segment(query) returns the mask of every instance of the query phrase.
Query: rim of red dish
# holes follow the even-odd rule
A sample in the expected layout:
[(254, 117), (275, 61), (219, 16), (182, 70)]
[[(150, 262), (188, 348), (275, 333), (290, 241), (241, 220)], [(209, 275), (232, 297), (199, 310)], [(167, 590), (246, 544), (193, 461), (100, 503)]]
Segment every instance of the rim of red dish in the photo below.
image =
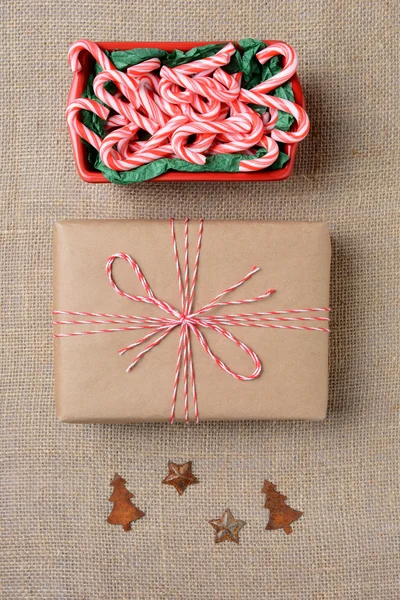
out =
[[(270, 171), (257, 171), (250, 173), (205, 172), (191, 173), (176, 171), (171, 171), (145, 182), (166, 181), (196, 181), (200, 182), (215, 181), (278, 181), (286, 179), (292, 174), (298, 143), (284, 145), (284, 151), (290, 158), (283, 168)], [(69, 128), (69, 133), (71, 140), (76, 168), (82, 180), (89, 183), (111, 183), (102, 173), (94, 169), (87, 159), (88, 151), (77, 133)], [(103, 50), (127, 50), (135, 48), (159, 48), (170, 52), (176, 49), (187, 51), (194, 47), (218, 42), (200, 41), (202, 42), (95, 42)], [(81, 97), (83, 92), (86, 88), (89, 75), (91, 74), (94, 60), (87, 51), (81, 50), (80, 61), (82, 65), (82, 71), (74, 72), (67, 104)], [(301, 85), (296, 73), (290, 80), (293, 90), (295, 102), (305, 109), (305, 101)], [(279, 40), (263, 40), (267, 45), (275, 43)], [(297, 123), (294, 123), (291, 129), (294, 132), (297, 128)]]

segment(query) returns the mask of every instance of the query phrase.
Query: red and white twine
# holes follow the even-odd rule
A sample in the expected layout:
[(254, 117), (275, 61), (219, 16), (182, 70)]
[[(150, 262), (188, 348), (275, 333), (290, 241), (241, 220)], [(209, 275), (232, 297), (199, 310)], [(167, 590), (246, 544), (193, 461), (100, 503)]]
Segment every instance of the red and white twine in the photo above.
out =
[[(117, 70), (105, 53), (94, 42), (80, 39), (71, 46), (68, 57), (73, 72), (81, 70), (79, 56), (83, 49), (91, 54), (103, 69), (94, 79), (93, 88), (96, 95), (107, 107), (94, 100), (80, 99), (70, 104), (67, 110), (67, 119), (70, 128), (99, 151), (101, 159), (109, 168), (118, 171), (126, 171), (163, 157), (178, 158), (194, 164), (204, 165), (207, 156), (223, 153), (249, 154), (249, 158), (239, 162), (239, 172), (249, 172), (267, 168), (275, 162), (279, 154), (278, 142), (289, 144), (300, 142), (309, 132), (309, 119), (303, 108), (293, 102), (270, 95), (272, 91), (289, 80), (296, 72), (298, 60), (295, 51), (286, 44), (277, 41), (255, 55), (262, 65), (276, 55), (284, 57), (284, 66), (280, 72), (250, 90), (241, 87), (241, 73), (228, 74), (221, 67), (228, 64), (236, 48), (231, 42), (213, 56), (171, 68), (162, 66), (158, 58), (150, 59), (127, 69), (126, 73)], [(103, 140), (80, 122), (79, 114), (81, 109), (91, 111), (106, 121), (105, 129), (109, 133)], [(279, 110), (289, 113), (297, 122), (297, 130), (286, 132), (276, 129)], [(249, 104), (261, 105), (267, 109), (262, 118)], [(117, 88), (115, 95), (108, 92), (104, 86), (111, 80)], [(268, 154), (259, 158), (251, 157), (261, 148), (265, 148)], [(153, 136), (146, 142), (140, 141), (140, 131)], [(192, 144), (189, 139), (193, 134), (196, 138)]]
[[(144, 355), (160, 344), (174, 328), (180, 327), (180, 334), (171, 407), (170, 422), (174, 422), (178, 388), (181, 373), (183, 369), (183, 388), (185, 421), (189, 423), (189, 377), (196, 424), (199, 416), (191, 342), (191, 333), (198, 340), (201, 346), (219, 368), (239, 381), (249, 381), (257, 378), (261, 372), (261, 361), (253, 350), (234, 336), (226, 327), (252, 327), (330, 333), (328, 328), (316, 325), (321, 322), (329, 323), (329, 316), (315, 316), (311, 313), (324, 313), (329, 315), (330, 308), (313, 308), (278, 310), (266, 312), (242, 313), (215, 315), (208, 314), (211, 310), (224, 306), (235, 306), (248, 304), (268, 298), (275, 290), (271, 289), (260, 295), (249, 299), (225, 301), (221, 299), (245, 283), (260, 269), (256, 266), (243, 278), (219, 294), (210, 302), (198, 310), (193, 310), (203, 230), (203, 220), (200, 220), (196, 251), (191, 281), (189, 275), (189, 218), (185, 222), (183, 275), (177, 247), (174, 220), (170, 219), (170, 223), (174, 256), (176, 268), (181, 309), (177, 309), (170, 304), (156, 297), (136, 261), (126, 253), (117, 253), (109, 257), (106, 264), (106, 274), (113, 289), (121, 296), (135, 302), (145, 303), (157, 307), (165, 314), (160, 317), (141, 316), (105, 313), (54, 310), (53, 315), (89, 317), (78, 320), (53, 320), (53, 326), (76, 325), (120, 325), (116, 327), (111, 327), (52, 334), (56, 338), (61, 338), (146, 329), (151, 331), (137, 341), (119, 350), (120, 356), (156, 337), (135, 357), (126, 370), (131, 371)], [(214, 354), (202, 332), (202, 328), (214, 331), (234, 343), (251, 358), (254, 364), (254, 371), (249, 375), (242, 375), (230, 369), (219, 357)], [(145, 295), (132, 295), (125, 292), (116, 284), (112, 274), (113, 264), (118, 258), (127, 262), (135, 273), (144, 290)], [(296, 323), (315, 323), (315, 325), (292, 323)]]

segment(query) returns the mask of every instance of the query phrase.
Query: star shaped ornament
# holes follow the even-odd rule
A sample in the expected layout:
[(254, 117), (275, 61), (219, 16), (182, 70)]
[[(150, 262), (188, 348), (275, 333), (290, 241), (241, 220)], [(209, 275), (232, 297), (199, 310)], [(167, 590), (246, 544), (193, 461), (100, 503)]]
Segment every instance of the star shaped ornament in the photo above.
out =
[(168, 464), (169, 471), (162, 483), (174, 486), (181, 496), (189, 485), (197, 484), (199, 482), (197, 478), (193, 475), (192, 470), (192, 461), (182, 464), (181, 465), (170, 461)]
[(232, 542), (239, 543), (239, 532), (246, 523), (243, 520), (235, 519), (231, 513), (230, 509), (226, 509), (221, 518), (208, 521), (216, 531), (215, 536), (215, 543), (219, 543), (227, 540)]

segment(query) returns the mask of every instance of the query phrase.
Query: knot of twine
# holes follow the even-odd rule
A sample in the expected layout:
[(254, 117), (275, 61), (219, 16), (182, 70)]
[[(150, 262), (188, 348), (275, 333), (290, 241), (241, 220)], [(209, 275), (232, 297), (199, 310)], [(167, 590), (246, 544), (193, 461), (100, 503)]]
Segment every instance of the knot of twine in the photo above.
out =
[[(300, 321), (329, 321), (329, 316), (281, 316), (283, 315), (316, 312), (329, 312), (330, 308), (314, 308), (279, 310), (264, 312), (242, 313), (219, 315), (208, 315), (210, 311), (218, 307), (249, 304), (269, 297), (275, 290), (271, 289), (254, 298), (230, 301), (221, 301), (222, 297), (236, 289), (250, 279), (260, 269), (255, 267), (242, 279), (216, 296), (212, 301), (193, 313), (193, 307), (198, 271), (204, 220), (200, 220), (196, 252), (191, 282), (189, 284), (189, 218), (185, 222), (184, 255), (183, 277), (177, 248), (174, 219), (170, 219), (170, 224), (181, 306), (181, 310), (156, 297), (137, 263), (129, 254), (117, 253), (109, 257), (106, 264), (106, 272), (111, 285), (118, 294), (132, 301), (154, 305), (164, 312), (167, 316), (157, 317), (55, 310), (54, 315), (74, 315), (98, 318), (89, 320), (61, 320), (53, 321), (53, 325), (119, 324), (123, 327), (53, 334), (54, 338), (59, 338), (134, 330), (148, 329), (152, 330), (139, 340), (118, 351), (122, 355), (156, 336), (135, 358), (125, 371), (130, 372), (144, 355), (161, 343), (173, 329), (180, 327), (180, 334), (170, 417), (170, 423), (174, 422), (177, 396), (180, 374), (183, 366), (184, 411), (185, 421), (189, 423), (189, 379), (193, 402), (196, 424), (199, 420), (199, 416), (190, 332), (195, 336), (204, 350), (219, 367), (231, 376), (240, 381), (249, 381), (255, 379), (260, 375), (262, 367), (260, 359), (254, 351), (225, 328), (233, 326), (313, 331), (329, 333), (329, 328), (304, 325), (280, 324), (275, 322)], [(230, 369), (210, 348), (200, 328), (211, 329), (233, 342), (253, 360), (255, 370), (249, 375), (242, 375)], [(146, 296), (128, 294), (117, 285), (112, 274), (113, 264), (118, 258), (127, 261), (145, 290)]]

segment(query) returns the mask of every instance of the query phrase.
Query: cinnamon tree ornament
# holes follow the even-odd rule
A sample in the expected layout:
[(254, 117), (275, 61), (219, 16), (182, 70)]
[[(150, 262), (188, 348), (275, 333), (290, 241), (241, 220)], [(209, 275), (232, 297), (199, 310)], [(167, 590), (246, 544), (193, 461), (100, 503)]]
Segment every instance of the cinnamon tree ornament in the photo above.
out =
[(125, 488), (126, 480), (116, 473), (110, 485), (114, 487), (114, 491), (109, 499), (109, 501), (115, 504), (110, 514), (107, 519), (107, 523), (114, 525), (122, 525), (125, 532), (131, 530), (131, 523), (145, 516), (145, 513), (135, 506), (130, 499), (135, 496)]
[(286, 534), (292, 533), (291, 523), (299, 519), (304, 514), (301, 512), (293, 509), (286, 504), (286, 496), (280, 493), (276, 489), (276, 485), (266, 480), (265, 479), (262, 493), (266, 494), (265, 508), (270, 510), (269, 520), (266, 527), (266, 530), (270, 530), (283, 529)]
[(239, 544), (239, 531), (247, 524), (242, 520), (234, 518), (230, 510), (231, 509), (226, 509), (222, 515), (219, 519), (210, 520), (209, 522), (216, 532), (215, 535), (215, 543), (218, 543), (226, 541), (230, 541)]
[(164, 479), (162, 483), (165, 484), (174, 486), (180, 495), (182, 495), (188, 486), (199, 483), (198, 479), (193, 475), (192, 470), (192, 461), (183, 464), (179, 464), (169, 461), (168, 465), (169, 471), (168, 475)]

